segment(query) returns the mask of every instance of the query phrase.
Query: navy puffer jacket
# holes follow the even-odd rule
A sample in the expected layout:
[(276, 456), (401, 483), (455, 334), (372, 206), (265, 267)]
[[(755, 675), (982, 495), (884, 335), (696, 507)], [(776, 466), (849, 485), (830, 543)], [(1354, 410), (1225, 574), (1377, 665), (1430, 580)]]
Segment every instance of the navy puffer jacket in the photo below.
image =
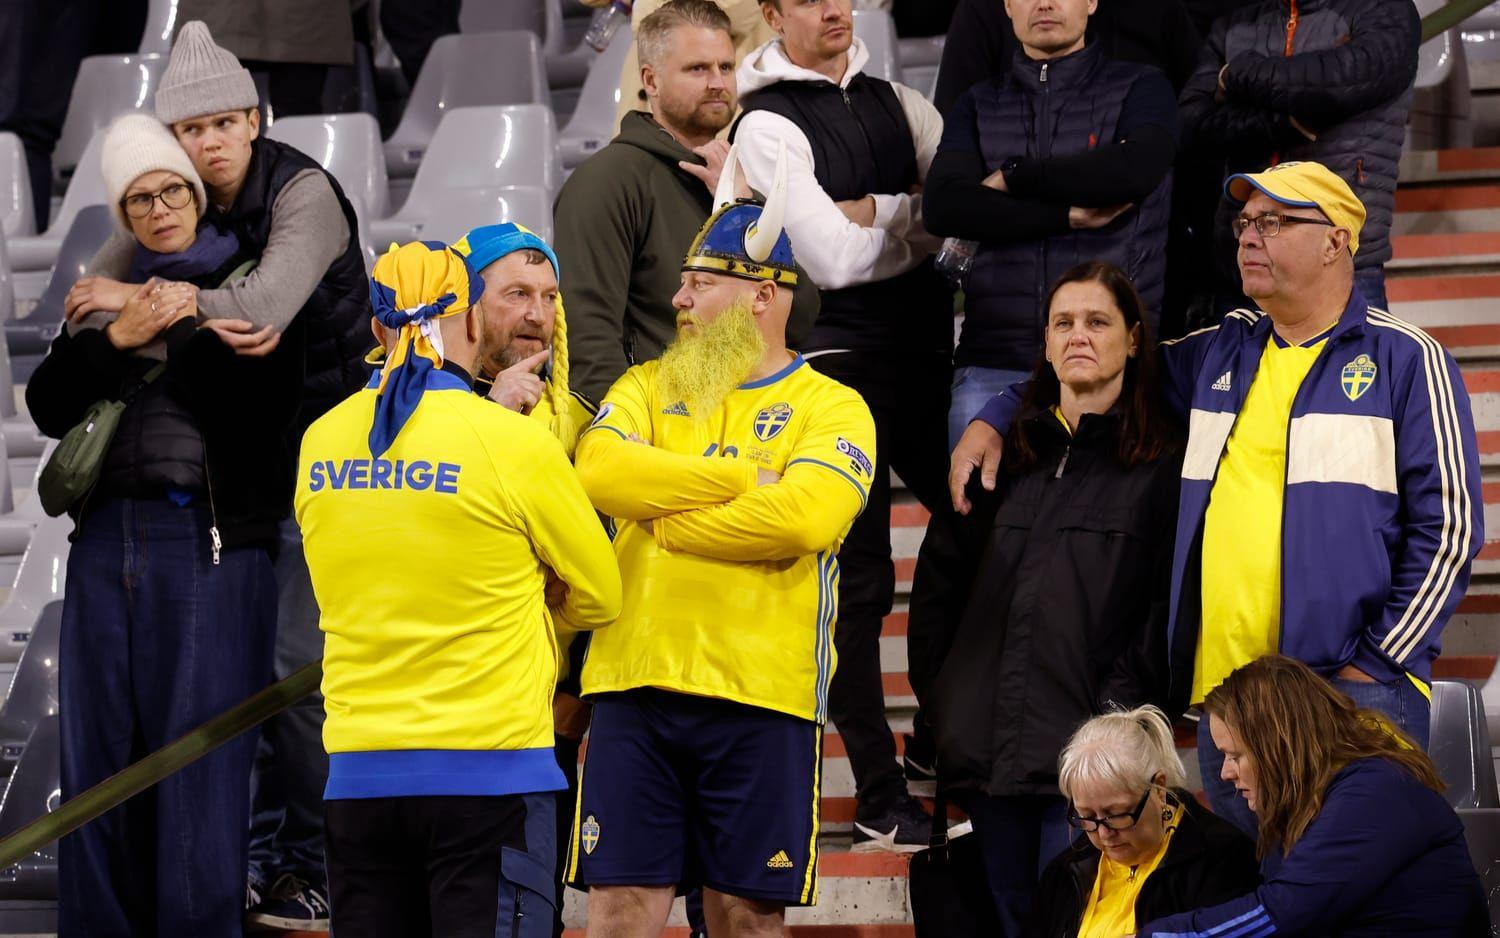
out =
[[(1277, 161), (1308, 160), (1323, 163), (1347, 181), (1366, 207), (1367, 219), (1360, 235), (1356, 268), (1380, 267), (1391, 258), (1390, 234), (1398, 169), (1420, 42), (1420, 17), (1410, 0), (1265, 0), (1237, 10), (1217, 21), (1210, 32), (1200, 64), (1180, 96), (1184, 159), (1222, 163), (1224, 172), (1257, 171)], [(1228, 203), (1221, 204), (1214, 235), (1223, 245), (1230, 242)], [(1221, 69), (1225, 88), (1218, 94)]]

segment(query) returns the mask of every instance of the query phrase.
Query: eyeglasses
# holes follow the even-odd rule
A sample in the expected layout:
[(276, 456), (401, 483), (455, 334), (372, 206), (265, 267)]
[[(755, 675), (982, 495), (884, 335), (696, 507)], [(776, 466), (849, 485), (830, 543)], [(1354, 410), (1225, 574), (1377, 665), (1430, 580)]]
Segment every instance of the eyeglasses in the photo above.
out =
[(192, 201), (193, 195), (191, 187), (184, 183), (176, 183), (166, 187), (157, 193), (138, 193), (124, 198), (121, 203), (126, 213), (133, 218), (145, 218), (152, 213), (155, 200), (160, 199), (165, 206), (171, 209), (183, 209)]
[(1094, 831), (1102, 827), (1117, 831), (1127, 830), (1135, 826), (1144, 811), (1152, 790), (1148, 788), (1134, 809), (1128, 813), (1111, 815), (1097, 818), (1084, 818), (1070, 810), (1067, 816), (1067, 821), (1070, 826), (1083, 831)]
[(1313, 224), (1333, 227), (1333, 223), (1329, 220), (1285, 215), (1278, 212), (1268, 212), (1254, 217), (1238, 216), (1232, 220), (1231, 225), (1237, 241), (1248, 227), (1253, 224), (1258, 234), (1264, 238), (1272, 238), (1278, 235), (1283, 224)]

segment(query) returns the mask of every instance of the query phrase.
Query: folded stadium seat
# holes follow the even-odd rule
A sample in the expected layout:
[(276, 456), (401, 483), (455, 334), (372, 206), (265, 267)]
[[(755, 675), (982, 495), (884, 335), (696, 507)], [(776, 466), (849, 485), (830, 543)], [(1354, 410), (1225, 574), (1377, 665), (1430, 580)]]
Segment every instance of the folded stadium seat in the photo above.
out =
[(47, 272), (56, 260), (64, 238), (81, 209), (89, 205), (105, 206), (108, 198), (100, 167), (100, 155), (104, 135), (102, 131), (94, 135), (79, 162), (60, 205), (45, 232), (38, 235), (14, 237), (9, 240), (8, 246), (18, 299), (27, 300), (39, 297), (47, 281)]
[[(55, 810), (60, 804), (60, 737), (58, 716), (52, 715), (41, 719), (27, 741), (0, 803), (0, 836), (12, 833), (30, 822)], [(57, 893), (57, 848), (54, 842), (20, 863), (4, 877), (0, 877), (0, 900), (55, 900)], [(9, 935), (25, 927), (16, 916), (21, 910), (8, 901), (0, 904), (0, 927)], [(27, 931), (34, 934), (37, 928), (34, 924)], [(45, 932), (55, 931), (55, 925)]]
[[(11, 593), (0, 610), (0, 660), (17, 661), (23, 652), (43, 610), (48, 604), (62, 599), (66, 585), (66, 571), (69, 546), (68, 538), (73, 529), (73, 522), (69, 517), (51, 518), (41, 514), (33, 494), (16, 512), (0, 519), (0, 536), (11, 538), (22, 534), (28, 524), (32, 525), (29, 543), (24, 549)], [(34, 510), (40, 516), (39, 520), (20, 517)]]
[(1500, 934), (1500, 809), (1486, 808), (1482, 809), (1458, 809), (1457, 813), (1464, 826), (1465, 836), (1471, 859), (1483, 883), (1486, 896), (1489, 901), (1492, 934)]
[(607, 144), (618, 133), (617, 108), (620, 74), (633, 38), (629, 27), (624, 27), (616, 32), (607, 50), (594, 58), (583, 86), (577, 106), (560, 135), (560, 156), (564, 167), (570, 170)]
[(141, 54), (157, 53), (165, 55), (169, 53), (176, 29), (179, 24), (179, 0), (149, 0), (146, 23), (139, 50)]
[(44, 356), (64, 321), (64, 303), (67, 293), (83, 274), (92, 258), (116, 229), (109, 210), (105, 205), (88, 205), (79, 209), (62, 241), (49, 280), (36, 305), (25, 318), (8, 320), (4, 327), (10, 354), (18, 362), (26, 358)]
[(368, 114), (360, 113), (285, 117), (275, 120), (267, 131), (267, 137), (291, 145), (315, 160), (337, 179), (347, 195), (360, 198), (364, 208), (377, 219), (389, 215), (389, 190), (385, 159), (378, 122)]
[(154, 105), (154, 93), (167, 64), (167, 56), (158, 54), (91, 56), (83, 59), (73, 86), (66, 118), (52, 157), (54, 190), (62, 192), (94, 135), (108, 126), (119, 115), (133, 111), (150, 111)]
[(444, 116), (456, 108), (520, 104), (547, 105), (549, 98), (538, 37), (527, 30), (457, 34), (441, 37), (432, 46), (396, 130), (385, 144), (387, 171), (393, 177), (410, 177), (416, 173)]
[(901, 82), (917, 90), (930, 100), (935, 92), (936, 83), (946, 36), (902, 38), (898, 40), (899, 59), (901, 64)]
[(900, 48), (893, 17), (883, 10), (858, 10), (853, 13), (855, 35), (868, 47), (869, 61), (862, 70), (865, 74), (891, 82), (902, 82)]
[(434, 239), (449, 243), (457, 240), (475, 227), (509, 221), (523, 225), (550, 242), (552, 235), (552, 195), (545, 189), (533, 186), (488, 186), (467, 188), (438, 188), (418, 199), (414, 196), (403, 210), (391, 219), (372, 223), (374, 242), (384, 247), (393, 242), (401, 243), (421, 239)]
[[(384, 220), (372, 219), (370, 227), (376, 243), (382, 249), (392, 240), (410, 240), (413, 222), (444, 222), (442, 211), (451, 211), (458, 200), (443, 193), (468, 192), (513, 186), (537, 187), (550, 199), (561, 185), (562, 169), (557, 154), (557, 131), (551, 111), (542, 105), (455, 108), (444, 115), (432, 139), (430, 153), (412, 183), (411, 190), (398, 214)], [(491, 210), (488, 205), (455, 209), (466, 218), (474, 218), (478, 212)]]
[(1453, 808), (1500, 808), (1500, 790), (1498, 790), (1486, 718), (1478, 689), (1469, 683), (1439, 680), (1432, 683), (1429, 753), (1447, 787), (1446, 795)]
[[(35, 215), (28, 168), (22, 143), (16, 134), (9, 132), (0, 133), (0, 228), (7, 238), (35, 234)], [(4, 313), (6, 318), (11, 314), (8, 310)]]
[(555, 51), (560, 45), (561, 6), (554, 8), (550, 0), (463, 0), (459, 17), (460, 33), (474, 33), (504, 31), (530, 31), (536, 35), (544, 51)]
[(11, 774), (35, 728), (43, 718), (57, 713), (59, 704), (58, 671), (62, 601), (58, 600), (43, 607), (19, 660), (0, 711), (0, 773)]

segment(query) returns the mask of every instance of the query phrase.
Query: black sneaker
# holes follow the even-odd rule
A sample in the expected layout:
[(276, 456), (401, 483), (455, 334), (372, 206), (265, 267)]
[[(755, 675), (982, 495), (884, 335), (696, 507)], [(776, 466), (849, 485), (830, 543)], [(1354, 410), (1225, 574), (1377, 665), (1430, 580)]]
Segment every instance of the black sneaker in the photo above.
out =
[(325, 887), (311, 885), (306, 880), (291, 874), (283, 874), (272, 887), (269, 894), (247, 913), (247, 923), (254, 928), (293, 931), (325, 931), (329, 929), (330, 908)]
[(884, 815), (866, 820), (856, 820), (853, 830), (852, 852), (888, 851), (902, 853), (913, 853), (926, 848), (930, 843), (932, 828), (932, 818), (913, 797), (906, 796)]
[(914, 795), (924, 797), (934, 797), (936, 793), (935, 753), (930, 744), (916, 735), (904, 734), (903, 774), (907, 782), (908, 791)]

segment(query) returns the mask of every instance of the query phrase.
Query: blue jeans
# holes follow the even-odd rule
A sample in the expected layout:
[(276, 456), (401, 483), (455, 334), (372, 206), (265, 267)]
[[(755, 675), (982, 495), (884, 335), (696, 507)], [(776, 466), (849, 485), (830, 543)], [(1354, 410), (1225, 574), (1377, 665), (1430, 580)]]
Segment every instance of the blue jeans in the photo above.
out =
[[(324, 715), (321, 693), (307, 696), (265, 723), (252, 774), (249, 870), (251, 878), (269, 886), (282, 873), (293, 873), (318, 887), (324, 886), (323, 795), (329, 763), (321, 738)], [(312, 589), (299, 529), (293, 519), (286, 519), (281, 526), (281, 546), (275, 569), (278, 592), (278, 626), (274, 663), (276, 679), (282, 679), (323, 655), (323, 637), (319, 627), (319, 612)]]
[[(219, 565), (212, 564), (207, 506), (178, 507), (166, 500), (111, 499), (96, 505), (84, 520), (70, 551), (59, 649), (62, 797), (69, 799), (264, 688), (270, 682), (275, 628), (274, 576), (267, 553), (253, 548), (226, 549)], [(59, 859), (59, 935), (66, 938), (152, 934), (236, 938), (242, 934), (247, 836), (248, 780), (257, 738), (253, 730), (236, 738), (62, 840)]]
[[(1330, 679), (1331, 685), (1351, 698), (1358, 707), (1380, 711), (1425, 749), (1429, 740), (1430, 702), (1403, 674), (1392, 682), (1358, 682), (1335, 678)], [(1214, 813), (1231, 821), (1253, 839), (1257, 837), (1258, 821), (1234, 787), (1220, 777), (1223, 761), (1222, 753), (1212, 744), (1206, 717), (1199, 721), (1197, 736), (1198, 759), (1204, 789)]]
[(1019, 937), (1034, 898), (1041, 873), (1050, 861), (1070, 843), (1071, 831), (1066, 822), (1067, 801), (1060, 796), (1032, 795), (993, 797), (971, 792), (954, 793), (953, 799), (969, 816), (979, 842), (987, 877), (1005, 938)]
[(1016, 370), (987, 368), (976, 366), (964, 366), (954, 370), (948, 421), (949, 449), (950, 453), (957, 444), (967, 426), (989, 400), (1014, 383), (1025, 380), (1030, 376), (1029, 372)]

